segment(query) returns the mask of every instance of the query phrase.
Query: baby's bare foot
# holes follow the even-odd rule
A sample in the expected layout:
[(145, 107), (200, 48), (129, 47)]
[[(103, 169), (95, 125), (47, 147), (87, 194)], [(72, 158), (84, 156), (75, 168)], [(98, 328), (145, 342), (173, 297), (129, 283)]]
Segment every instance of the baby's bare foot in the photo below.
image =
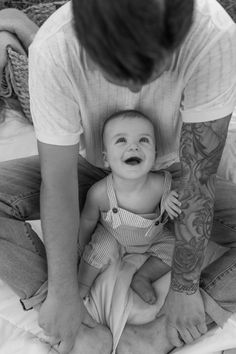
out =
[(143, 276), (138, 273), (136, 273), (133, 277), (131, 284), (131, 288), (146, 302), (152, 305), (155, 304), (157, 299), (155, 291), (151, 283), (147, 278)]

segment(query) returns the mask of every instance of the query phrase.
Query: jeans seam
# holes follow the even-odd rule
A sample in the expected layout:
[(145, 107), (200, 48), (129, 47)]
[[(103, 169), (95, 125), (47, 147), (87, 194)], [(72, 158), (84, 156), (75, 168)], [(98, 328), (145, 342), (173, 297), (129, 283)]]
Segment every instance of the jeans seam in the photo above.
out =
[[(39, 195), (39, 192), (31, 192), (26, 195), (18, 195), (12, 202), (11, 200), (11, 204), (13, 212), (13, 213), (15, 217), (20, 216), (21, 219), (26, 218), (21, 211), (19, 206), (18, 203), (27, 199), (35, 195)], [(16, 208), (17, 212), (16, 214), (15, 210)]]
[[(236, 270), (236, 263), (235, 263), (231, 265), (225, 270), (219, 274), (212, 280), (206, 285), (208, 286), (201, 286), (205, 291), (209, 290), (215, 286), (216, 282), (220, 280), (226, 275), (233, 271), (235, 268)], [(204, 285), (203, 283), (202, 285)]]
[(219, 219), (219, 218), (214, 216), (214, 221), (218, 222), (219, 223), (225, 227), (226, 228), (231, 230), (236, 231), (236, 225), (235, 227), (227, 225), (228, 224), (225, 224), (223, 220)]
[(34, 241), (31, 236), (29, 231), (28, 230), (27, 226), (25, 226), (25, 232), (27, 237), (31, 242), (34, 248), (36, 253), (39, 255), (40, 255), (40, 252), (37, 247)]

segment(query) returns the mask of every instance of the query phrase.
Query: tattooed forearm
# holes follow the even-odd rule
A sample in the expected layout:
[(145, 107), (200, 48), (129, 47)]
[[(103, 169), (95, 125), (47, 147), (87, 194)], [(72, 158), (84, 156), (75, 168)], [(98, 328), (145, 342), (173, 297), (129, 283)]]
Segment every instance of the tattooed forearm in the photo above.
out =
[(182, 212), (175, 223), (176, 244), (173, 261), (171, 286), (174, 290), (190, 294), (195, 292), (198, 287), (200, 274), (204, 258), (206, 247), (211, 234), (213, 215), (215, 184), (215, 177), (221, 157), (225, 143), (230, 116), (216, 121), (200, 123), (183, 124), (180, 143), (180, 158), (182, 171), (182, 175), (178, 191)]

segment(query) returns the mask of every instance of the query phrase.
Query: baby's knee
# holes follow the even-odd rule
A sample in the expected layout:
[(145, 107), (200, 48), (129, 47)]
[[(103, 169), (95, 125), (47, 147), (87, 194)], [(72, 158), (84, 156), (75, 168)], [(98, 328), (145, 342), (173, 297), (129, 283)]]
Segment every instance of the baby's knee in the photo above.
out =
[(112, 237), (110, 237), (110, 240), (105, 239), (100, 242), (101, 240), (99, 242), (95, 242), (91, 241), (86, 247), (84, 251), (83, 257), (86, 262), (92, 265), (97, 268), (102, 268), (115, 260), (119, 257), (119, 246), (116, 240)]

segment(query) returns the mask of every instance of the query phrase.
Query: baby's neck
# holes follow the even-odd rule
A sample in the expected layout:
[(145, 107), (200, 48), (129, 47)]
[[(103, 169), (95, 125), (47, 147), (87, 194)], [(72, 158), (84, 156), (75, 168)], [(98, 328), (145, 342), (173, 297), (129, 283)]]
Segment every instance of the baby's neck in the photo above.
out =
[(115, 189), (123, 193), (129, 193), (136, 192), (143, 189), (146, 184), (148, 180), (148, 174), (136, 179), (129, 179), (123, 178), (119, 176), (112, 174), (113, 178), (113, 184)]
[(113, 175), (113, 184), (116, 195), (117, 201), (119, 207), (134, 213), (144, 215), (156, 212), (158, 202), (158, 198), (156, 194), (153, 190), (152, 185), (150, 182), (150, 173), (141, 178), (133, 179), (125, 179), (115, 175)]

